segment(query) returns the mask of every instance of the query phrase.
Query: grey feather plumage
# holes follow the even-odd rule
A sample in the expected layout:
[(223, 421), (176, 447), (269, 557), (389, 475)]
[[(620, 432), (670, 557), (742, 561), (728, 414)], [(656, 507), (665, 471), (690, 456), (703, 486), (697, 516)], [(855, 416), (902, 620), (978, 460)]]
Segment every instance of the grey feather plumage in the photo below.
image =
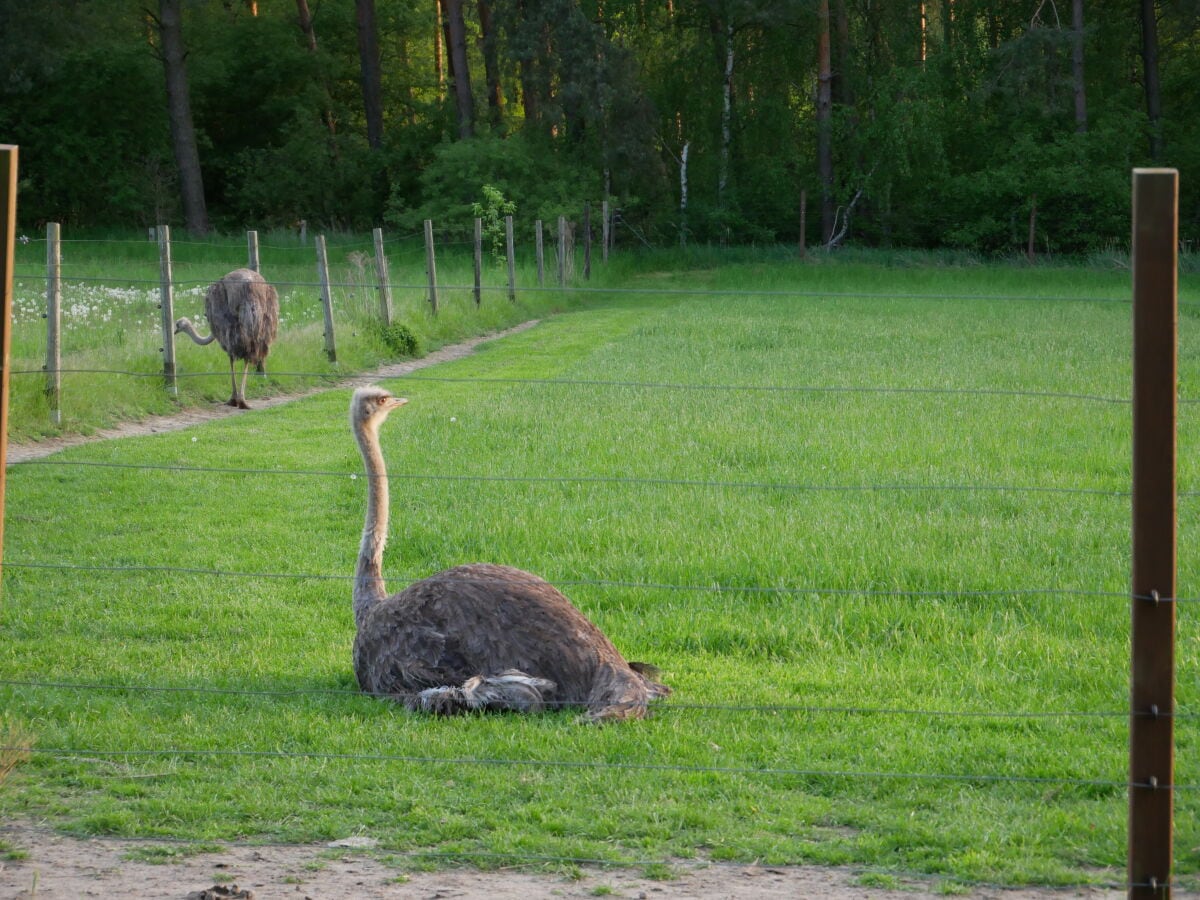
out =
[(389, 412), (403, 403), (377, 387), (356, 391), (351, 406), (351, 421), (366, 465), (369, 482), (367, 512), (355, 580), (354, 605), (356, 628), (352, 658), (359, 685), (366, 692), (397, 698), (412, 708), (447, 714), (475, 709), (504, 709), (531, 712), (548, 705), (584, 707), (591, 721), (644, 717), (651, 701), (670, 692), (656, 680), (652, 667), (627, 662), (606, 635), (553, 586), (535, 575), (507, 566), (474, 563), (444, 571), (387, 596), (381, 571), (388, 519), (387, 479), (378, 442), (378, 428)]
[[(231, 405), (248, 409), (245, 399), (245, 382), (249, 364), (261, 368), (277, 335), (279, 320), (278, 292), (256, 271), (244, 268), (232, 271), (211, 285), (205, 294), (205, 312), (212, 331), (209, 337), (199, 336), (188, 319), (182, 318), (176, 322), (176, 333), (187, 333), (196, 343), (206, 344), (215, 339), (229, 356), (232, 387)], [(235, 363), (238, 359), (244, 363), (240, 388), (236, 379)]]

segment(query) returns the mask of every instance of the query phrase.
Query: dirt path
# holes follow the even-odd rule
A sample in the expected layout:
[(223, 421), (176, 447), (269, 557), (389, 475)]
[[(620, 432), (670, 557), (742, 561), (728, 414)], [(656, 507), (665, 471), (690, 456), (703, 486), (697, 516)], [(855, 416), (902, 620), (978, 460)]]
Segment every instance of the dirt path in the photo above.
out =
[[(71, 839), (29, 824), (0, 825), (0, 840), (20, 859), (0, 859), (0, 900), (78, 900), (82, 898), (153, 898), (157, 900), (216, 900), (221, 897), (248, 900), (375, 900), (379, 898), (454, 898), (458, 900), (535, 900), (547, 897), (576, 898), (605, 896), (651, 900), (682, 900), (686, 898), (810, 898), (821, 900), (942, 900), (945, 896), (932, 881), (897, 881), (895, 889), (864, 887), (857, 872), (843, 868), (710, 865), (681, 864), (672, 880), (650, 880), (640, 871), (583, 869), (578, 878), (511, 871), (483, 872), (468, 869), (416, 872), (378, 861), (362, 838), (312, 846), (231, 844), (216, 852), (189, 853), (188, 845), (111, 839)], [(1080, 889), (1067, 890), (986, 888), (963, 895), (980, 900), (1062, 900), (1080, 896), (1096, 900), (1119, 900), (1123, 891)], [(147, 857), (168, 861), (158, 863), (145, 861)], [(1176, 892), (1175, 897), (1197, 897)]]
[[(89, 435), (69, 435), (23, 444), (9, 444), (5, 463), (15, 464), (51, 455), (64, 449), (92, 442), (180, 430), (209, 421), (235, 415), (246, 415), (245, 411), (222, 404), (208, 407), (186, 409), (168, 416), (155, 416), (141, 421), (127, 423)], [(522, 332), (538, 324), (538, 320), (532, 320), (502, 331), (485, 335), (438, 349), (420, 359), (391, 364), (373, 371), (327, 383), (302, 392), (254, 400), (254, 409), (268, 408), (295, 401), (325, 391), (373, 383), (378, 380), (399, 377), (421, 369), (468, 356), (481, 343)]]

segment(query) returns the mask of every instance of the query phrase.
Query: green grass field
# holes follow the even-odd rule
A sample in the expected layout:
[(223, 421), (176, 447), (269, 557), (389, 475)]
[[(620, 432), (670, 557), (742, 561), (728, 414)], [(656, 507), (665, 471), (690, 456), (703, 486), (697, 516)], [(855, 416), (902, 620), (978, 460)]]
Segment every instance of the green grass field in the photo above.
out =
[[(684, 267), (668, 257), (614, 262), (594, 283), (617, 292), (571, 294), (536, 328), (386, 386), (410, 398), (382, 434), (392, 479), (393, 528), (385, 566), (391, 588), (457, 563), (492, 560), (522, 567), (554, 581), (632, 657), (657, 663), (675, 692), (649, 721), (600, 728), (577, 724), (575, 712), (430, 720), (356, 694), (350, 664), (350, 583), (365, 502), (361, 465), (346, 422), (346, 389), (174, 433), (90, 445), (9, 469), (0, 657), (0, 717), (34, 739), (34, 751), (0, 788), (0, 816), (43, 819), (73, 834), (155, 835), (188, 841), (319, 840), (369, 834), (396, 866), (638, 864), (662, 872), (672, 860), (818, 862), (932, 876), (950, 892), (962, 883), (1122, 883), (1125, 857), (1128, 675), (1130, 304), (1127, 272), (1069, 268), (883, 265), (868, 259), (802, 264), (751, 258), (720, 266), (700, 255)], [(1179, 604), (1176, 868), (1188, 884), (1200, 873), (1198, 712), (1200, 603)], [(1183, 279), (1181, 393), (1197, 398), (1200, 283)], [(1197, 496), (1180, 498), (1180, 591), (1197, 597)], [(1180, 490), (1200, 491), (1197, 407), (1182, 405)]]

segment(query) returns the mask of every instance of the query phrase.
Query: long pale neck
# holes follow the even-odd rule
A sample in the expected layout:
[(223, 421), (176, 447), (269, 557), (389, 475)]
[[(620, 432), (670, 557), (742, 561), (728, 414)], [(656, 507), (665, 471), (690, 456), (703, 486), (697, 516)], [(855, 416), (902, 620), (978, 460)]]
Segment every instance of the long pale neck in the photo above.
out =
[(200, 345), (206, 345), (210, 343), (215, 339), (215, 335), (211, 334), (205, 337), (201, 337), (197, 332), (191, 322), (185, 322), (180, 325), (181, 330), (188, 334), (193, 341)]
[(353, 592), (353, 608), (356, 624), (360, 623), (367, 610), (387, 596), (382, 571), (382, 562), (389, 520), (389, 490), (386, 470), (379, 443), (376, 423), (369, 422), (355, 431), (364, 462), (368, 483), (367, 509), (356, 568)]

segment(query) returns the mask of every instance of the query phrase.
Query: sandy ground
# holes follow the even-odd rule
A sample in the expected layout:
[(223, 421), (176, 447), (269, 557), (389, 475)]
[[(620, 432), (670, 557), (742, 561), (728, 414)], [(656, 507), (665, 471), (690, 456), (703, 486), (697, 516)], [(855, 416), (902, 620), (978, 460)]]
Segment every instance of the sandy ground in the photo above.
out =
[(537, 325), (539, 320), (531, 320), (509, 329), (441, 348), (419, 359), (389, 365), (361, 375), (348, 377), (332, 384), (326, 383), (307, 391), (254, 399), (252, 411), (240, 410), (224, 404), (214, 404), (208, 407), (187, 409), (169, 416), (155, 416), (142, 421), (127, 423), (88, 435), (67, 435), (24, 444), (8, 444), (6, 464), (20, 463), (47, 456), (67, 448), (96, 441), (173, 431), (232, 415), (252, 415), (255, 410), (276, 406), (329, 390), (371, 384), (378, 380), (399, 377), (421, 369), (467, 356), (481, 343), (518, 333)]
[[(188, 845), (113, 839), (72, 839), (27, 822), (0, 824), (0, 900), (80, 900), (84, 898), (152, 898), (166, 900), (370, 900), (377, 898), (411, 898), (458, 900), (534, 900), (545, 897), (611, 897), (673, 900), (684, 898), (813, 898), (821, 900), (932, 900), (948, 896), (932, 881), (902, 879), (890, 890), (864, 886), (862, 872), (844, 868), (749, 866), (680, 864), (671, 880), (651, 880), (640, 870), (583, 869), (579, 878), (505, 870), (488, 872), (464, 869), (420, 873), (378, 861), (372, 849), (353, 839), (324, 846), (225, 844), (219, 852), (189, 854)], [(86, 436), (68, 436), (8, 447), (7, 464), (25, 462), (88, 442), (177, 430), (230, 415), (253, 415), (221, 404), (128, 424)], [(419, 360), (400, 363), (306, 392), (254, 400), (255, 409), (272, 407), (322, 391), (396, 377), (470, 354), (478, 344), (536, 326), (533, 320), (505, 331), (440, 349)], [(1063, 900), (1074, 897), (1113, 900), (1125, 897), (1124, 890), (976, 888), (966, 896), (980, 900)], [(1175, 891), (1174, 897), (1200, 900), (1200, 894)], [(147, 857), (172, 861), (147, 862)]]
[[(112, 839), (72, 839), (29, 824), (0, 825), (0, 839), (16, 859), (0, 859), (0, 899), (80, 900), (84, 898), (157, 898), (164, 900), (277, 900), (369, 900), (399, 898), (462, 900), (535, 900), (539, 898), (617, 897), (650, 900), (681, 900), (685, 898), (811, 898), (825, 900), (945, 900), (936, 883), (909, 879), (888, 890), (862, 886), (860, 873), (844, 868), (751, 866), (680, 864), (671, 880), (650, 880), (639, 870), (583, 869), (581, 878), (513, 871), (483, 872), (468, 869), (416, 872), (378, 861), (360, 838), (323, 845), (224, 845), (220, 852), (179, 854), (174, 861), (162, 863), (141, 861), (148, 853), (163, 858), (170, 849), (188, 850), (187, 845)], [(1096, 900), (1119, 900), (1125, 891), (1092, 889), (1019, 889), (977, 888), (965, 896), (979, 900), (1063, 900), (1080, 897)], [(1176, 898), (1196, 898), (1200, 895), (1174, 892)]]

